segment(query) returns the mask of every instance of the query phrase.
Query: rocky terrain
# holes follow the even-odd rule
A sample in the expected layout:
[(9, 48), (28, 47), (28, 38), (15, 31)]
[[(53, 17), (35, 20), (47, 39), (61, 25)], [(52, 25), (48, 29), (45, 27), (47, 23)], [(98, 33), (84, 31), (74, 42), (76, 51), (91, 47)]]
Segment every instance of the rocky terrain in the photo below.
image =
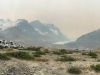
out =
[(25, 61), (19, 60), (21, 61), (17, 60), (12, 60), (8, 61), (0, 61), (0, 75), (67, 75), (65, 74), (69, 75), (73, 75), (68, 73), (67, 72), (67, 68), (73, 65), (75, 66), (75, 65), (80, 67), (84, 66), (85, 67), (83, 71), (83, 73), (78, 75), (99, 75), (99, 73), (95, 73), (94, 71), (88, 71), (90, 70), (86, 69), (85, 68), (89, 68), (87, 67), (91, 64), (89, 63), (93, 64), (90, 62), (72, 62), (71, 64), (68, 62), (64, 63), (60, 62), (56, 62), (52, 61), (48, 62), (37, 62), (29, 61)]
[[(52, 51), (50, 50), (55, 50), (57, 51), (58, 49), (49, 49), (49, 53), (46, 54), (41, 56), (42, 57), (35, 57), (37, 58), (48, 59), (48, 61), (31, 60), (24, 60), (23, 58), (23, 60), (13, 57), (12, 56), (10, 60), (4, 60), (0, 59), (0, 75), (99, 75), (99, 72), (95, 72), (95, 70), (91, 69), (91, 67), (90, 66), (94, 64), (95, 65), (100, 63), (98, 60), (99, 60), (100, 55), (99, 51), (98, 53), (94, 51), (98, 56), (95, 58), (90, 58), (92, 57), (88, 56), (88, 53), (91, 51), (78, 51), (74, 50), (68, 53), (66, 53), (62, 55), (56, 53), (52, 53)], [(78, 67), (81, 71), (81, 73), (79, 74), (72, 74), (68, 72), (68, 69), (71, 67), (74, 66)], [(76, 59), (77, 60), (71, 61), (72, 60), (62, 61), (57, 61), (56, 59), (60, 58), (60, 57), (64, 55), (65, 56), (70, 56)], [(9, 51), (5, 50), (1, 50), (0, 53), (13, 52), (18, 52), (18, 50)], [(20, 50), (23, 52), (33, 53), (35, 51)], [(67, 51), (69, 51), (68, 49)]]

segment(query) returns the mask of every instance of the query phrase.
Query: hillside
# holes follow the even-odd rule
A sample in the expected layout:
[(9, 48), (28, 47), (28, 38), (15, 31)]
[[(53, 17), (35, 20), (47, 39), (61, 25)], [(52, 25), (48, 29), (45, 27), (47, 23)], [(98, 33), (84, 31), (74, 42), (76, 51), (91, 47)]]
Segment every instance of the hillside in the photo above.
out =
[(72, 48), (87, 49), (95, 49), (100, 47), (100, 29), (94, 31), (81, 36), (82, 37), (80, 37), (74, 42), (69, 43), (65, 44), (67, 47)]

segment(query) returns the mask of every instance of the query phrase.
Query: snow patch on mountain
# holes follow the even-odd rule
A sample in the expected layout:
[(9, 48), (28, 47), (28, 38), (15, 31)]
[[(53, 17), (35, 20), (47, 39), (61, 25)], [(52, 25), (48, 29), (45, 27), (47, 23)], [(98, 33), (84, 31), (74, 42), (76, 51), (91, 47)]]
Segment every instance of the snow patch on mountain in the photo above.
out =
[(54, 44), (58, 44), (63, 45), (72, 41), (59, 41), (61, 42), (52, 43)]
[(39, 34), (44, 35), (46, 35), (44, 33), (39, 30), (40, 29), (35, 28), (35, 30), (39, 32)]
[(4, 30), (12, 26), (12, 23), (11, 22), (7, 22), (3, 23), (5, 22), (0, 22), (0, 29), (1, 27), (3, 31)]
[(6, 20), (0, 19), (0, 27), (3, 31), (4, 30), (10, 27), (17, 26), (17, 23), (15, 22), (13, 22), (8, 19)]
[(42, 32), (40, 29), (36, 28), (34, 29), (40, 33), (38, 34), (44, 35), (48, 35), (50, 33), (46, 32)]
[(59, 35), (58, 31), (56, 30), (51, 29), (49, 27), (49, 30), (51, 30), (54, 34)]

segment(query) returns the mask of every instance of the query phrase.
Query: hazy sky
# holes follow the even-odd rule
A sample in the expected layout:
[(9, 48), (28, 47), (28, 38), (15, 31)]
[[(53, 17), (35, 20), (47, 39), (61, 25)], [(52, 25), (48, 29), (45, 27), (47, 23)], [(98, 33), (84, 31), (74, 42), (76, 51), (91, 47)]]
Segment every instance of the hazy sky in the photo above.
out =
[(22, 18), (28, 20), (29, 22), (33, 20), (37, 20), (37, 19), (44, 23), (51, 23), (55, 24), (59, 29), (60, 27), (60, 30), (70, 38), (73, 39), (75, 39), (84, 34), (100, 28), (100, 0), (0, 0), (0, 18), (3, 19), (10, 19), (14, 21), (20, 18), (20, 19)]

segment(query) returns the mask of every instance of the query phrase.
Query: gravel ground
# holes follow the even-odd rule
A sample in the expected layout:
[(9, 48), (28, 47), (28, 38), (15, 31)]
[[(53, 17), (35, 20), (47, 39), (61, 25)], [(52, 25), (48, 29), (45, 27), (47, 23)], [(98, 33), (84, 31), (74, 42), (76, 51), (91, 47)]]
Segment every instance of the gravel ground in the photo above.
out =
[[(100, 75), (100, 73), (97, 73), (90, 69), (90, 65), (93, 64), (100, 64), (100, 62), (95, 61), (95, 59), (93, 59), (87, 56), (83, 56), (79, 53), (76, 54), (76, 53), (72, 54), (66, 54), (69, 56), (76, 57), (74, 58), (78, 58), (81, 60), (70, 62), (59, 62), (54, 60), (59, 56), (55, 55), (49, 55), (51, 54), (43, 55), (42, 58), (50, 59), (49, 60), (48, 62), (29, 61), (23, 60), (13, 58), (10, 60), (5, 60), (7, 61), (1, 60), (0, 61), (0, 75), (72, 75), (72, 74), (70, 74), (67, 72), (68, 68), (72, 66), (76, 66), (80, 68), (81, 68), (82, 72), (82, 73), (78, 75)], [(0, 51), (0, 53), (4, 53), (7, 51)], [(86, 61), (83, 61), (83, 59), (86, 59)], [(31, 51), (28, 52), (32, 53)], [(99, 58), (100, 56), (100, 55), (98, 56)], [(76, 75), (74, 73), (73, 75)], [(15, 51), (17, 51), (16, 49)]]
[(67, 62), (65, 63), (52, 61), (46, 62), (39, 62), (29, 61), (14, 59), (7, 61), (0, 61), (0, 75), (72, 75), (68, 73), (67, 72), (67, 68), (69, 68), (71, 66), (75, 66), (75, 65), (79, 67), (82, 67), (83, 71), (82, 69), (82, 74), (79, 75), (100, 75), (100, 74), (96, 73), (93, 71), (89, 70), (89, 65), (92, 64), (96, 64), (100, 62), (96, 62), (94, 63), (93, 61), (93, 63), (85, 61), (83, 62), (78, 61), (76, 62)]

